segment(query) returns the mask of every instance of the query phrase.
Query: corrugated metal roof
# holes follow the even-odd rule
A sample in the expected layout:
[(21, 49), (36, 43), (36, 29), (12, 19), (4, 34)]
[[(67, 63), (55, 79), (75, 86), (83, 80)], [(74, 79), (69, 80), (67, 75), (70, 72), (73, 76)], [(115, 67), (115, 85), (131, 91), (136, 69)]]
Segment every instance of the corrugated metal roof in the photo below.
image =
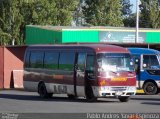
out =
[[(29, 27), (34, 27), (43, 29), (52, 30), (60, 31), (65, 30), (108, 30), (106, 29), (111, 30), (125, 30), (123, 31), (128, 30), (134, 31), (137, 30), (133, 27), (117, 27), (103, 26), (95, 26), (87, 27), (83, 26), (85, 27), (79, 26), (54, 26), (48, 25), (44, 26), (38, 25), (26, 25)], [(159, 31), (160, 33), (160, 29), (145, 28), (139, 28), (140, 31)]]

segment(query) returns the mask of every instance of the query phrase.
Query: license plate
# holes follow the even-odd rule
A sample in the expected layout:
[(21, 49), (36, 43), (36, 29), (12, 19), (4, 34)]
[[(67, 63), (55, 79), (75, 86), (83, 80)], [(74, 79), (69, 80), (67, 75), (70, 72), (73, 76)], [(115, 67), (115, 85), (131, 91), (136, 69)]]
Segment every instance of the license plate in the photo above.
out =
[(115, 95), (119, 95), (117, 96), (122, 95), (122, 92), (119, 92), (119, 91), (115, 93)]
[(123, 77), (119, 77), (117, 78), (112, 78), (111, 81), (126, 81), (128, 79)]

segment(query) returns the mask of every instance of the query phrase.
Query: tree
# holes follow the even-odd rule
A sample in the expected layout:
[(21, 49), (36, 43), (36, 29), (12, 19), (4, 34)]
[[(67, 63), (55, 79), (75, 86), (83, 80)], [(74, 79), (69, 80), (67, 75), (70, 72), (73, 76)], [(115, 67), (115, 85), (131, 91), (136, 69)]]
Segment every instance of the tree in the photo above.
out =
[(127, 27), (136, 27), (136, 13), (133, 13), (123, 19), (124, 26)]
[(84, 18), (82, 10), (82, 8), (84, 4), (84, 0), (79, 0), (79, 2), (75, 10), (74, 9), (73, 19), (74, 21), (72, 22), (76, 23), (74, 25), (78, 26), (82, 26), (83, 23), (84, 25), (83, 21), (84, 23)]
[(16, 45), (23, 44), (23, 42), (25, 31), (25, 25), (33, 24), (34, 25), (71, 25), (71, 24), (73, 17), (73, 11), (75, 10), (77, 3), (78, 5), (78, 0), (0, 0), (0, 45), (8, 45), (15, 42)]
[(25, 23), (28, 24), (35, 24), (33, 25), (37, 24), (41, 25), (54, 24), (57, 12), (56, 3), (55, 5), (55, 0), (30, 0), (28, 1), (24, 0), (24, 2), (21, 8), (21, 13), (25, 19)]
[(132, 12), (131, 8), (133, 5), (134, 4), (130, 4), (130, 0), (121, 0), (122, 8), (122, 12), (123, 16), (130, 16)]
[(85, 6), (83, 6), (83, 10), (84, 18), (85, 20), (88, 25), (101, 26), (123, 26), (121, 10), (122, 8), (120, 1), (121, 0), (102, 0), (104, 1), (100, 0), (85, 0)]
[(5, 19), (6, 10), (5, 12), (3, 8), (4, 8), (4, 3), (3, 2), (5, 1), (0, 1), (0, 12), (1, 10), (0, 15), (0, 45), (4, 45), (10, 37), (10, 35), (6, 33), (5, 34), (4, 28), (8, 27), (7, 26), (7, 24), (5, 22), (6, 17)]
[[(2, 44), (4, 45), (11, 44), (11, 41), (13, 45), (15, 41), (15, 39), (19, 39), (19, 26), (21, 25), (22, 19), (23, 19), (21, 13), (20, 15), (19, 7), (20, 1), (14, 0), (2, 0), (0, 3), (0, 11), (3, 11), (0, 14), (0, 33), (2, 36), (0, 38), (1, 42), (1, 46)], [(18, 45), (19, 41), (19, 40), (17, 40), (16, 42)]]
[(131, 7), (132, 9), (133, 4), (130, 3), (130, 0), (121, 0), (122, 7), (123, 21), (125, 27), (135, 27), (136, 23), (136, 16), (135, 15), (137, 14), (132, 13)]
[(20, 7), (20, 12), (22, 15), (24, 19), (24, 20), (21, 25), (20, 28), (20, 32), (21, 38), (25, 39), (25, 26), (28, 25), (55, 25), (57, 22), (56, 18), (57, 12), (57, 10), (55, 0), (24, 0), (21, 9)]
[(160, 5), (158, 1), (159, 0), (141, 0), (140, 11), (141, 9), (140, 20), (140, 27), (149, 28), (160, 28)]
[(58, 25), (64, 26), (71, 25), (71, 21), (73, 20), (73, 14), (75, 9), (78, 4), (78, 0), (55, 0), (56, 4), (57, 12), (56, 18), (57, 22), (57, 26)]

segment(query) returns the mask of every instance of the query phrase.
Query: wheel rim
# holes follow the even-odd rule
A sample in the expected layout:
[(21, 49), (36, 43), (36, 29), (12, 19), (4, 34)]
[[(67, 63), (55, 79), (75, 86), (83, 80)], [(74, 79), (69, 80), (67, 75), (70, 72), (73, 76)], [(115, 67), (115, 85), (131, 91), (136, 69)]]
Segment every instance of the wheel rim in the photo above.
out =
[(151, 94), (155, 94), (157, 90), (155, 84), (151, 83), (149, 83), (146, 87), (146, 93)]
[(149, 92), (152, 92), (154, 90), (154, 86), (153, 85), (149, 85), (147, 88), (148, 93)]

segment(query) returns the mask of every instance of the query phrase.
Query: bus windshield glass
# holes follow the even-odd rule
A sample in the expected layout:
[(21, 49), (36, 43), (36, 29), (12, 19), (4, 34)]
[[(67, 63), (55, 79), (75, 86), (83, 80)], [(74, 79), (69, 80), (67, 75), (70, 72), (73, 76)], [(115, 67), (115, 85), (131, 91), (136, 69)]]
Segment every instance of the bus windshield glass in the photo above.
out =
[(100, 71), (106, 71), (104, 72), (109, 71), (115, 72), (119, 71), (117, 72), (122, 71), (134, 71), (133, 61), (130, 55), (131, 54), (121, 53), (99, 53), (98, 55), (97, 53), (97, 58), (98, 66)]

